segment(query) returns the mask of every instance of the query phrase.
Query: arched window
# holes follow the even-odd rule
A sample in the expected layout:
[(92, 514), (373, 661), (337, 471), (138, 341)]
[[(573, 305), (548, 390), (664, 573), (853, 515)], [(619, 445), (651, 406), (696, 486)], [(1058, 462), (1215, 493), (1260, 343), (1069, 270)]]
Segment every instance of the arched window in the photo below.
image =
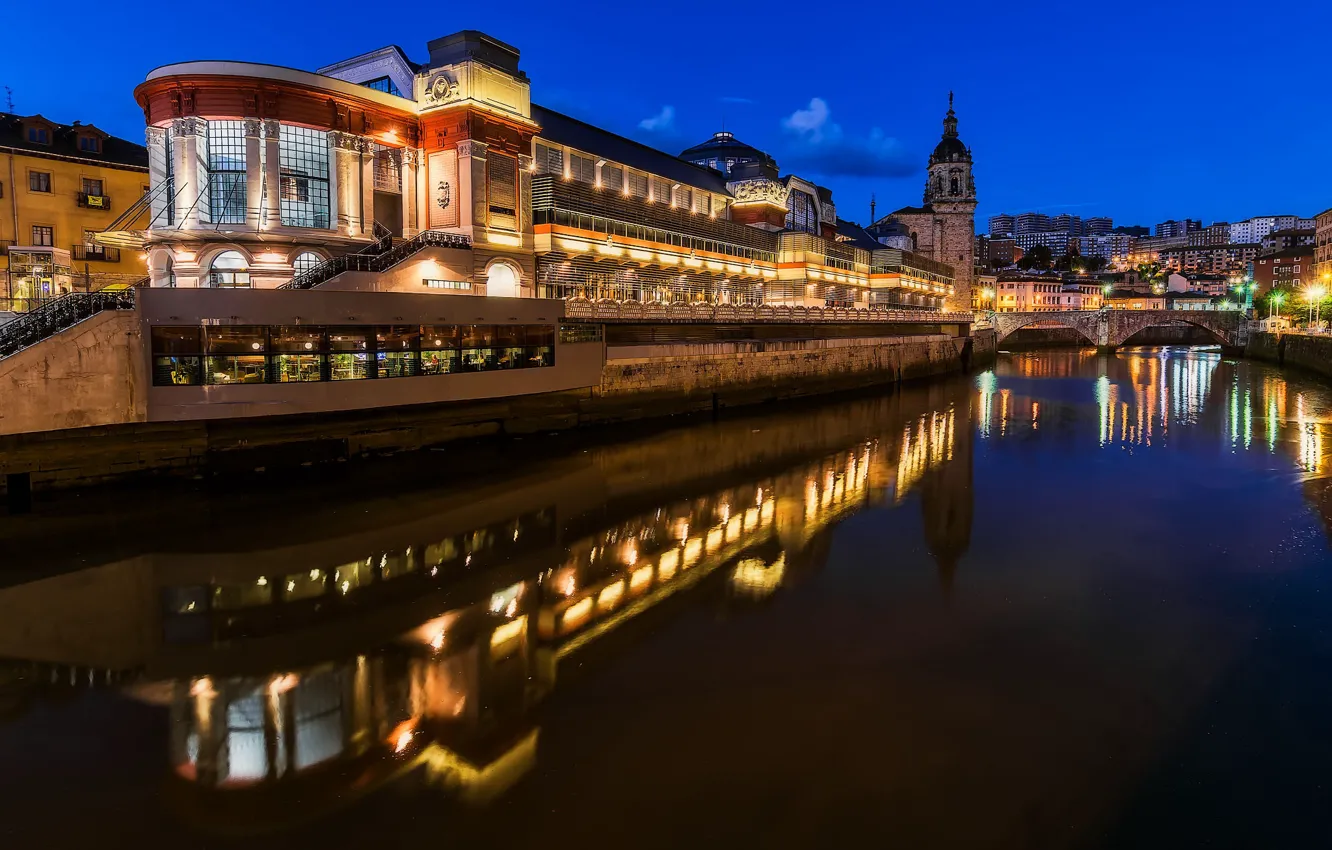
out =
[(953, 169), (950, 173), (950, 194), (956, 196), (961, 194), (961, 169)]
[(311, 270), (324, 262), (324, 259), (319, 255), (311, 251), (306, 251), (297, 255), (293, 260), (293, 267), (295, 276), (299, 276)]
[(250, 278), (247, 261), (243, 255), (236, 251), (225, 251), (217, 256), (212, 262), (209, 273), (209, 283), (211, 287), (220, 288), (250, 288)]
[(518, 297), (520, 293), (518, 276), (512, 265), (502, 262), (496, 262), (487, 271), (487, 295), (502, 297)]

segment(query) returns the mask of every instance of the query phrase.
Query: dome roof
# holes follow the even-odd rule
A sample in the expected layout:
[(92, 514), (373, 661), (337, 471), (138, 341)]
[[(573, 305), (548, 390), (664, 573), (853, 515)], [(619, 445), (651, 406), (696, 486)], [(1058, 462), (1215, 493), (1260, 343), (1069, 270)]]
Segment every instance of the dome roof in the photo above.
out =
[(719, 131), (706, 141), (687, 149), (680, 154), (680, 158), (692, 162), (713, 158), (733, 158), (739, 160), (765, 160), (768, 156), (761, 151), (736, 139), (732, 133), (725, 131)]
[(955, 136), (944, 136), (938, 144), (931, 155), (931, 162), (958, 161), (956, 160), (970, 161), (970, 154), (966, 146)]

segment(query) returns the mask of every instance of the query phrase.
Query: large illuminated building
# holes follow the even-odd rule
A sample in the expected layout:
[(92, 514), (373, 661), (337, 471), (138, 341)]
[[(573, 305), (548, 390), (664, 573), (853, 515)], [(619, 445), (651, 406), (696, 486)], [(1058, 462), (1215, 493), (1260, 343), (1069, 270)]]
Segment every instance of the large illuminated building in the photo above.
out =
[[(851, 308), (943, 308), (965, 263), (841, 239), (831, 191), (792, 174), (781, 175), (773, 158), (722, 132), (677, 158), (533, 103), (517, 49), (476, 31), (465, 31), (429, 42), (426, 62), (416, 64), (398, 47), (383, 48), (312, 72), (245, 62), (184, 62), (155, 69), (135, 92), (148, 120), (151, 222), (147, 229), (103, 234), (102, 241), (145, 249), (154, 287), (344, 288), (659, 304), (776, 305)], [(939, 205), (960, 202), (943, 190)]]

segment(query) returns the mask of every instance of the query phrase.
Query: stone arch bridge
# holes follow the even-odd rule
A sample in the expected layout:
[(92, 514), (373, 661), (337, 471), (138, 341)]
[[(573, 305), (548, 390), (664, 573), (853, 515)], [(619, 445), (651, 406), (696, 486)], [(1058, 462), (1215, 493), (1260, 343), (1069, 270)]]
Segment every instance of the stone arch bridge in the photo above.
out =
[(1247, 323), (1241, 311), (1121, 310), (1102, 309), (1097, 311), (1037, 312), (994, 313), (991, 320), (997, 332), (997, 339), (1001, 342), (1018, 330), (1039, 323), (1046, 327), (1057, 326), (1073, 328), (1091, 343), (1100, 347), (1118, 347), (1139, 331), (1152, 327), (1191, 325), (1203, 328), (1223, 347), (1240, 348), (1247, 342)]

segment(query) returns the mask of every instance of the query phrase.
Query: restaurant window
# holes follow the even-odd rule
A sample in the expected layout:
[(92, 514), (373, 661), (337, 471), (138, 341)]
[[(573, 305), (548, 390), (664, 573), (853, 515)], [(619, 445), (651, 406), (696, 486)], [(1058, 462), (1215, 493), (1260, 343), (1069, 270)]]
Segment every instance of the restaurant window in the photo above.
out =
[(53, 246), (53, 226), (35, 225), (31, 229), (32, 240), (31, 243), (34, 246)]
[(273, 355), (273, 366), (274, 380), (279, 383), (302, 382), (315, 382), (323, 380), (326, 360), (323, 329), (306, 326), (279, 326), (271, 329), (269, 350)]
[(247, 191), (246, 168), (246, 142), (244, 122), (235, 120), (210, 120), (207, 124), (207, 158), (211, 222), (222, 224), (244, 224), (246, 217)]
[(420, 326), (392, 326), (376, 328), (376, 342), (377, 376), (381, 378), (410, 377), (419, 374), (418, 369), (419, 359), (418, 352), (421, 330)]
[(460, 327), (455, 325), (422, 326), (420, 374), (427, 375), (437, 375), (458, 372), (460, 367), (459, 342)]
[(326, 229), (330, 227), (329, 157), (328, 139), (324, 132), (282, 124), (280, 128), (280, 211), (282, 225)]
[(490, 152), (486, 159), (489, 219), (490, 226), (512, 230), (517, 228), (517, 158), (505, 154)]
[(268, 373), (265, 354), (267, 339), (267, 328), (260, 326), (209, 326), (205, 334), (205, 383), (212, 385), (259, 384), (266, 382)]
[(153, 327), (151, 331), (151, 342), (153, 357), (153, 385), (160, 386), (199, 385), (203, 383), (203, 358), (202, 329), (197, 326), (187, 327)]
[(248, 262), (243, 255), (236, 251), (224, 251), (212, 260), (209, 273), (209, 286), (216, 288), (248, 288), (251, 284), (250, 276), (248, 270)]
[(29, 187), (32, 192), (50, 193), (52, 191), (51, 184), (51, 173), (47, 172), (33, 171), (29, 171)]
[(336, 327), (328, 329), (328, 340), (330, 380), (336, 381), (365, 379), (369, 377), (369, 352), (367, 327)]

